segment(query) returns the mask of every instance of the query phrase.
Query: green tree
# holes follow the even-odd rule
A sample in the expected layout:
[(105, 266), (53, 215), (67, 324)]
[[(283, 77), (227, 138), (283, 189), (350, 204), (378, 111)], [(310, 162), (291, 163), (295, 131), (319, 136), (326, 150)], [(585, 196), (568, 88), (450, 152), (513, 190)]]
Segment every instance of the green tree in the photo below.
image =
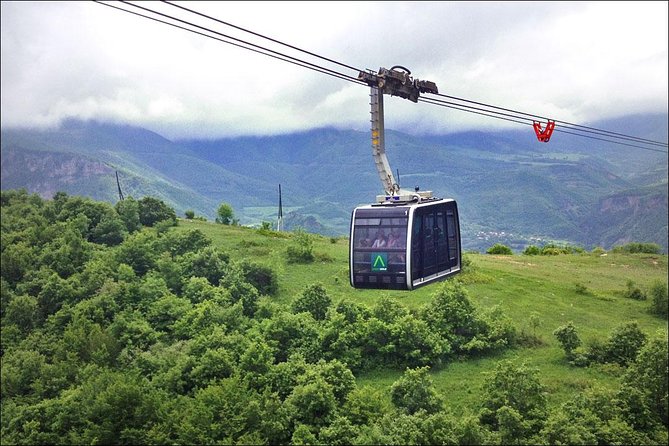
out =
[(7, 351), (0, 359), (2, 367), (0, 368), (1, 384), (1, 390), (3, 399), (29, 394), (33, 391), (35, 382), (41, 377), (46, 366), (46, 358), (40, 353), (33, 350), (21, 349)]
[(146, 350), (158, 340), (158, 335), (141, 313), (135, 311), (127, 310), (117, 314), (109, 328), (110, 332), (119, 343), (121, 348), (138, 348), (142, 350)]
[(173, 332), (175, 323), (192, 309), (192, 305), (189, 300), (172, 294), (167, 294), (153, 302), (149, 307), (147, 311), (147, 319), (153, 328), (158, 331), (170, 334)]
[(141, 228), (140, 215), (139, 208), (140, 210), (139, 202), (131, 197), (129, 197), (124, 200), (118, 201), (115, 206), (116, 211), (123, 222), (128, 233), (133, 233)]
[(335, 418), (337, 414), (337, 402), (333, 392), (333, 387), (329, 384), (322, 377), (318, 377), (304, 384), (297, 385), (286, 399), (285, 403), (295, 423), (321, 428), (330, 424)]
[(348, 396), (356, 387), (355, 377), (347, 366), (338, 360), (328, 361), (321, 360), (313, 365), (305, 365), (305, 371), (298, 379), (298, 383), (307, 383), (321, 376), (326, 382), (332, 386), (333, 393), (339, 405), (343, 404), (346, 401)]
[(142, 225), (150, 227), (161, 221), (165, 221), (166, 220), (170, 222), (174, 225), (176, 225), (176, 211), (161, 200), (147, 195), (138, 201), (139, 209), (139, 218)]
[(109, 246), (114, 246), (120, 244), (124, 239), (127, 233), (127, 230), (124, 222), (117, 212), (110, 207), (100, 218), (99, 223), (92, 228), (90, 235), (90, 241), (95, 243), (102, 244)]
[(354, 425), (372, 425), (388, 411), (387, 404), (381, 390), (373, 390), (367, 387), (363, 388), (356, 387), (348, 394), (347, 399), (343, 406), (342, 414), (348, 418)]
[(222, 203), (217, 210), (217, 216), (215, 220), (218, 223), (226, 225), (232, 225), (235, 221), (234, 217), (234, 213), (233, 209), (231, 205), (227, 203)]
[(529, 245), (524, 249), (523, 254), (526, 255), (540, 255), (541, 253), (541, 248), (535, 245)]
[(195, 305), (189, 310), (179, 319), (173, 325), (175, 335), (183, 339), (190, 338), (206, 332), (214, 327), (223, 325), (225, 314), (223, 307), (211, 300), (206, 300)]
[(196, 252), (211, 245), (211, 239), (198, 229), (190, 229), (185, 231), (169, 231), (162, 234), (156, 242), (156, 246), (158, 250), (169, 253), (173, 259), (190, 252)]
[[(249, 428), (248, 421), (251, 417), (251, 410), (255, 407), (252, 395), (244, 384), (238, 377), (223, 378), (217, 382), (197, 391), (195, 401), (205, 410), (207, 423), (205, 430), (206, 435), (213, 440), (206, 443), (211, 444), (218, 443), (225, 444), (236, 444), (239, 438), (246, 433)], [(202, 417), (202, 413), (196, 413), (191, 416)], [(200, 423), (196, 420), (191, 421), (196, 426)]]
[(435, 413), (441, 410), (444, 402), (436, 391), (432, 380), (428, 373), (430, 368), (426, 366), (421, 368), (411, 369), (407, 368), (403, 375), (391, 385), (391, 400), (394, 406), (404, 411), (410, 415), (422, 410), (429, 414)]
[(224, 289), (229, 295), (230, 302), (234, 304), (241, 303), (241, 307), (244, 315), (248, 317), (253, 317), (258, 307), (258, 302), (260, 295), (255, 287), (246, 281), (238, 264), (233, 264), (226, 274), (220, 281), (220, 287)]
[(182, 280), (186, 280), (190, 277), (203, 277), (207, 279), (211, 285), (218, 286), (222, 278), (228, 273), (229, 269), (230, 258), (228, 254), (213, 246), (208, 246), (196, 252), (189, 252), (179, 258), (178, 262), (181, 266)]
[(14, 297), (8, 304), (3, 322), (3, 324), (15, 324), (19, 329), (25, 333), (33, 329), (37, 321), (38, 309), (38, 303), (36, 298), (28, 295), (22, 295)]
[(394, 347), (393, 359), (397, 362), (393, 365), (402, 366), (415, 367), (440, 364), (444, 355), (450, 353), (450, 345), (445, 341), (436, 333), (431, 330), (426, 322), (417, 318), (412, 315), (407, 315), (399, 319), (389, 325), (391, 338), (390, 342)]
[(652, 284), (649, 292), (651, 304), (650, 311), (652, 313), (662, 317), (667, 318), (669, 313), (669, 297), (667, 284), (660, 281), (657, 281)]
[(293, 232), (293, 244), (287, 247), (287, 258), (289, 263), (310, 263), (314, 261), (313, 246), (313, 236), (302, 229), (299, 228)]
[(323, 285), (319, 283), (316, 283), (307, 287), (299, 297), (292, 303), (292, 309), (294, 313), (307, 312), (311, 314), (315, 320), (324, 320), (328, 310), (332, 304), (332, 300), (328, 295)]
[(131, 234), (128, 238), (115, 249), (116, 260), (120, 263), (124, 263), (130, 266), (138, 276), (142, 276), (155, 267), (158, 256), (156, 252), (155, 245), (157, 237), (154, 233), (145, 230)]
[(323, 444), (336, 446), (338, 445), (342, 446), (355, 444), (355, 440), (359, 434), (359, 429), (355, 426), (346, 418), (338, 415), (330, 425), (320, 430), (319, 435), (319, 443)]
[(632, 321), (616, 327), (607, 341), (604, 346), (604, 362), (616, 362), (624, 367), (635, 360), (638, 353), (647, 340), (647, 336), (642, 332), (636, 321)]
[(480, 417), (481, 421), (496, 430), (501, 430), (504, 435), (514, 435), (517, 440), (527, 439), (540, 430), (547, 415), (547, 405), (544, 386), (538, 381), (538, 370), (530, 368), (524, 364), (518, 365), (511, 361), (506, 360), (498, 363), (494, 371), (485, 378), (482, 391), (483, 402)]
[(183, 291), (180, 296), (187, 299), (191, 302), (197, 304), (208, 300), (220, 304), (225, 302), (229, 299), (225, 292), (222, 288), (212, 285), (205, 277), (190, 277), (184, 281)]
[(638, 253), (659, 254), (661, 253), (661, 248), (658, 244), (654, 243), (646, 243), (632, 242), (621, 246), (616, 246), (611, 250), (614, 252)]
[(513, 251), (508, 246), (498, 243), (496, 243), (486, 251), (488, 253), (486, 254), (499, 255), (512, 255)]
[(296, 353), (302, 354), (307, 362), (315, 362), (321, 357), (322, 353), (320, 349), (319, 334), (319, 327), (317, 323), (311, 315), (307, 313), (292, 314), (284, 311), (281, 311), (269, 319), (266, 319), (261, 322), (261, 330), (267, 342), (275, 351), (275, 357), (277, 362), (285, 361), (292, 355)]
[(647, 296), (632, 280), (627, 280), (626, 286), (627, 290), (623, 293), (624, 297), (636, 300), (646, 300)]
[[(658, 333), (658, 334), (641, 348), (635, 361), (631, 363), (623, 378), (623, 382), (620, 393), (621, 397), (627, 401), (627, 410), (637, 413), (643, 413), (645, 408), (652, 413), (655, 422), (662, 423), (667, 427), (669, 415), (668, 403), (669, 399), (668, 384), (669, 380), (667, 331)], [(634, 407), (634, 400), (628, 397), (637, 391), (639, 395), (638, 401), (643, 407)]]
[(574, 351), (582, 344), (577, 332), (576, 328), (571, 321), (565, 325), (558, 327), (553, 333), (565, 352), (567, 359), (570, 360), (574, 359)]
[(293, 390), (305, 373), (308, 367), (303, 355), (296, 353), (287, 358), (287, 360), (279, 362), (276, 364), (270, 364), (267, 376), (268, 386), (270, 390), (278, 395), (281, 400), (284, 400)]
[(430, 328), (445, 339), (453, 352), (462, 352), (466, 350), (466, 346), (477, 334), (479, 327), (476, 308), (470, 300), (466, 290), (459, 282), (445, 282), (436, 291), (430, 302), (421, 307), (421, 319), (425, 320)]
[(22, 241), (14, 244), (5, 245), (4, 234), (3, 235), (2, 251), (0, 255), (0, 269), (2, 278), (11, 284), (15, 284), (21, 281), (26, 273), (31, 269), (35, 263), (36, 254), (35, 249), (30, 246), (30, 244)]
[(84, 266), (91, 258), (93, 254), (93, 245), (84, 239), (81, 233), (76, 228), (77, 222), (76, 219), (67, 222), (64, 226), (62, 235), (57, 237), (42, 250), (42, 263), (57, 272), (61, 277), (66, 278), (82, 270)]
[(39, 312), (39, 317), (43, 322), (50, 315), (56, 313), (65, 302), (74, 302), (76, 299), (76, 291), (70, 280), (63, 279), (55, 273), (51, 273), (38, 294)]
[(101, 202), (97, 202), (89, 198), (76, 196), (72, 196), (63, 199), (60, 207), (60, 211), (56, 217), (57, 221), (64, 222), (81, 217), (86, 217), (86, 224), (82, 229), (82, 235), (85, 239), (90, 240), (91, 231), (102, 221), (103, 217), (110, 212), (115, 213), (112, 207), (109, 203)]
[[(635, 427), (630, 422), (631, 417), (638, 420), (637, 413), (630, 417), (631, 413), (624, 410), (625, 400), (635, 393), (629, 394), (626, 389), (617, 390), (594, 387), (577, 393), (569, 400), (553, 410), (548, 417), (540, 433), (534, 438), (536, 443), (548, 444), (666, 444), (666, 430), (658, 435), (652, 431), (648, 436), (639, 426)], [(622, 398), (618, 395), (622, 392), (627, 392)]]
[(294, 431), (291, 439), (290, 444), (295, 445), (314, 445), (318, 444), (318, 440), (312, 431), (314, 429), (304, 424), (298, 424)]
[(115, 372), (94, 368), (87, 370), (82, 385), (74, 390), (64, 404), (63, 412), (72, 417), (75, 431), (79, 435), (73, 443), (86, 444), (98, 443), (105, 444), (147, 444), (147, 432), (159, 421), (159, 409), (163, 402), (162, 396), (143, 379), (130, 373)]
[(257, 264), (247, 260), (242, 260), (238, 265), (245, 280), (256, 288), (260, 294), (265, 295), (273, 296), (277, 294), (279, 289), (278, 277), (275, 271), (268, 266)]
[(374, 305), (372, 308), (372, 315), (381, 321), (388, 323), (392, 323), (410, 314), (409, 313), (408, 309), (396, 299), (391, 298), (383, 295)]

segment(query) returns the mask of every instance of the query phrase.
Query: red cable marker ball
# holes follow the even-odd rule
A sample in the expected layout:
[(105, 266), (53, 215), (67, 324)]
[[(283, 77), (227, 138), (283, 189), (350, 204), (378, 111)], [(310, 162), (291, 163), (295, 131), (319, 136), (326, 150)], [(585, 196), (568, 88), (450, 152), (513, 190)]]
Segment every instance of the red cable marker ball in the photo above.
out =
[(541, 142), (548, 142), (550, 138), (555, 127), (555, 121), (548, 120), (546, 127), (546, 129), (542, 129), (540, 122), (534, 121), (533, 126), (538, 139)]

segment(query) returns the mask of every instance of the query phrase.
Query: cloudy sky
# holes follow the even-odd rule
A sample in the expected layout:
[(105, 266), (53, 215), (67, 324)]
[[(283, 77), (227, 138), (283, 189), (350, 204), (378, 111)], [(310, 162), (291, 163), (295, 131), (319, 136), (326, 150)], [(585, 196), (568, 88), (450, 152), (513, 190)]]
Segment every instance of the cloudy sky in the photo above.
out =
[[(176, 2), (194, 10), (346, 65), (337, 65), (197, 16), (165, 3), (142, 1), (141, 5), (222, 33), (355, 77), (358, 71), (401, 65), (411, 70), (413, 77), (436, 82), (440, 93), (579, 124), (635, 113), (668, 112), (668, 2), (253, 2), (220, 2)], [(95, 119), (143, 126), (171, 138), (277, 134), (324, 126), (363, 130), (369, 127), (369, 88), (92, 2), (1, 2), (1, 126), (53, 126), (67, 118)], [(423, 103), (385, 97), (385, 127), (412, 132), (431, 133), (518, 124)], [(149, 13), (120, 3), (110, 3), (143, 14)]]

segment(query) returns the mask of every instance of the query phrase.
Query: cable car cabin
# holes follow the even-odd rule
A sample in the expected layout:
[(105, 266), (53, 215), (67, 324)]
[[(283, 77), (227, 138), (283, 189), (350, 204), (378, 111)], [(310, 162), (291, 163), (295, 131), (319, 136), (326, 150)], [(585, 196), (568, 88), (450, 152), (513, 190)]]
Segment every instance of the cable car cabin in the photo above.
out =
[(448, 277), (461, 271), (461, 247), (459, 221), (456, 201), (449, 199), (434, 199), (425, 202), (400, 204), (376, 204), (361, 206), (354, 209), (351, 219), (350, 248), (349, 257), (351, 286), (358, 288), (411, 290)]

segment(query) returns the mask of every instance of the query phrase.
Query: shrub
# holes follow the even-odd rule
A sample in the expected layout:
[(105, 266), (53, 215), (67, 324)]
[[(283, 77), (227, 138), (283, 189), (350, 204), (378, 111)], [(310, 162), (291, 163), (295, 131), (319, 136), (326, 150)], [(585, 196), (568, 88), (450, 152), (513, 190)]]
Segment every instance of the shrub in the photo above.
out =
[(524, 255), (539, 255), (541, 254), (541, 250), (538, 246), (532, 245), (528, 245), (523, 252)]
[(646, 300), (646, 296), (644, 292), (638, 287), (636, 285), (632, 280), (628, 280), (626, 284), (627, 289), (624, 293), (624, 297), (631, 299), (638, 300)]
[(245, 280), (256, 288), (260, 294), (273, 296), (277, 294), (279, 288), (277, 276), (276, 272), (270, 267), (253, 263), (247, 260), (240, 262), (240, 267)]
[(319, 283), (308, 286), (300, 297), (297, 298), (293, 303), (292, 308), (294, 313), (308, 312), (317, 320), (321, 320), (325, 319), (328, 310), (332, 304), (332, 300), (328, 295), (322, 284)]
[(394, 406), (410, 414), (414, 414), (420, 410), (429, 413), (434, 413), (439, 412), (442, 408), (443, 402), (435, 388), (432, 380), (428, 373), (431, 368), (427, 367), (413, 369), (406, 369), (403, 375), (391, 385), (391, 400)]
[(234, 213), (233, 209), (231, 205), (227, 203), (222, 203), (217, 210), (217, 216), (215, 220), (217, 224), (218, 223), (225, 225), (235, 225), (236, 221), (234, 217)]
[(160, 221), (167, 220), (171, 222), (174, 227), (176, 224), (176, 215), (175, 210), (161, 200), (147, 195), (138, 201), (139, 209), (138, 208), (139, 215), (139, 219), (142, 225), (151, 227)]
[[(515, 440), (520, 444), (520, 440), (529, 438), (532, 434), (538, 432), (547, 415), (547, 404), (545, 390), (538, 377), (538, 369), (531, 368), (524, 364), (518, 365), (511, 361), (505, 360), (498, 363), (494, 371), (487, 376), (484, 382), (482, 396), (483, 396), (482, 407), (479, 416), (482, 423), (491, 426), (493, 430), (499, 430), (501, 434), (508, 433), (510, 427), (515, 426)], [(504, 444), (508, 444), (505, 440)]]
[[(668, 407), (668, 376), (667, 331), (660, 332), (641, 349), (636, 359), (629, 367), (622, 380), (621, 396), (626, 399), (628, 410), (639, 413), (650, 411), (656, 420), (667, 425)], [(637, 392), (640, 398), (625, 398), (625, 395), (631, 395), (633, 391)], [(644, 407), (634, 409), (635, 402)]]
[(495, 306), (482, 310), (478, 309), (470, 299), (467, 291), (461, 283), (455, 282), (444, 282), (432, 296), (432, 300), (420, 308), (419, 315), (428, 325), (432, 332), (437, 333), (444, 339), (444, 349), (449, 345), (455, 354), (468, 354), (501, 348), (513, 343), (516, 336), (515, 328), (508, 317), (501, 310), (499, 306)]
[(513, 253), (511, 249), (507, 246), (502, 244), (497, 243), (491, 247), (486, 251), (488, 254), (499, 255), (512, 255)]
[(310, 263), (314, 261), (313, 246), (313, 237), (302, 229), (297, 229), (294, 234), (294, 244), (287, 248), (288, 263)]
[(576, 283), (575, 284), (575, 290), (576, 294), (583, 295), (592, 295), (592, 292), (583, 284), (579, 282), (578, 282)]
[(585, 251), (582, 247), (578, 246), (568, 245), (559, 245), (552, 243), (544, 245), (541, 249), (541, 255), (554, 255), (567, 254), (584, 253)]
[(612, 362), (617, 363), (623, 367), (634, 361), (639, 351), (646, 342), (647, 337), (640, 329), (637, 322), (633, 321), (622, 325), (616, 328), (604, 346), (604, 362)]
[(619, 246), (614, 247), (612, 251), (616, 253), (638, 253), (657, 254), (661, 253), (661, 248), (658, 244), (652, 243), (642, 243), (634, 242)]
[(567, 324), (557, 328), (553, 333), (564, 350), (567, 357), (570, 360), (574, 358), (574, 350), (581, 345), (581, 341), (572, 322), (570, 320)]
[(669, 306), (668, 291), (667, 284), (657, 281), (651, 285), (650, 292), (649, 291), (651, 303), (650, 309), (651, 313), (664, 317), (666, 319), (668, 316)]

